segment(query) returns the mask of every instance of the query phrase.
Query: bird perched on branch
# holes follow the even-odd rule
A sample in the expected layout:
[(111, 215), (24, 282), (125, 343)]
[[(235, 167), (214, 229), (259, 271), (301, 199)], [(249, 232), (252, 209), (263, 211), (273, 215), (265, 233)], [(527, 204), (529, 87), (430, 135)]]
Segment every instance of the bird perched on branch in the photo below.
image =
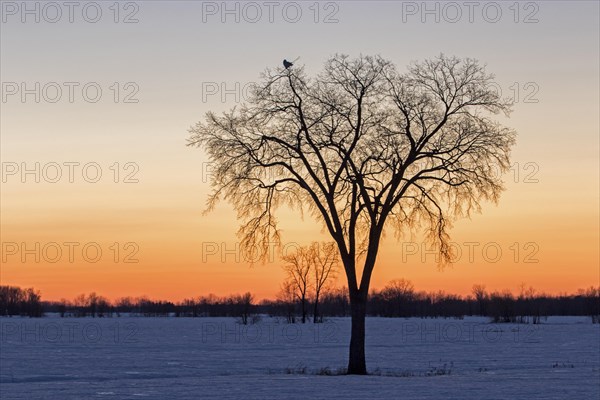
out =
[(294, 63), (301, 57), (298, 57), (291, 61), (289, 61), (286, 59), (283, 60), (283, 66), (286, 68), (284, 69), (289, 69), (290, 67), (294, 65)]

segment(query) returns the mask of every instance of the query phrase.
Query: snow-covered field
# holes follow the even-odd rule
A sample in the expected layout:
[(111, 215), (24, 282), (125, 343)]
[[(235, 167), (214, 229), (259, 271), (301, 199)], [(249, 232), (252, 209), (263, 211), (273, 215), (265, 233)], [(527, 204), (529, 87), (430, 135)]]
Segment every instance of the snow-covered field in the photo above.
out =
[(587, 400), (600, 398), (600, 326), (585, 318), (551, 317), (541, 325), (491, 324), (482, 318), (448, 319), (389, 319), (369, 318), (367, 324), (367, 364), (372, 376), (323, 376), (328, 373), (334, 374), (346, 365), (350, 326), (350, 319), (333, 319), (323, 324), (289, 325), (267, 317), (254, 325), (243, 326), (228, 318), (142, 318), (130, 317), (94, 319), (57, 318), (52, 316), (40, 319), (0, 318), (0, 399), (206, 399), (301, 399), (310, 398), (381, 399), (528, 399)]

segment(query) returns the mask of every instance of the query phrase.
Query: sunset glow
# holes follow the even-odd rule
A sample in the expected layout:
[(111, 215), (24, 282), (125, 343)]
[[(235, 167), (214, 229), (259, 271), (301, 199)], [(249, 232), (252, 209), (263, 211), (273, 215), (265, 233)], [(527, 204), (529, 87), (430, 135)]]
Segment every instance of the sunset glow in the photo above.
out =
[[(459, 255), (453, 266), (440, 269), (418, 231), (397, 241), (390, 231), (381, 247), (371, 286), (379, 289), (392, 279), (407, 278), (420, 290), (470, 294), (473, 284), (484, 284), (489, 289), (518, 291), (522, 284), (553, 295), (599, 284), (599, 120), (598, 3), (541, 2), (539, 24), (517, 24), (505, 18), (496, 25), (475, 21), (467, 37), (459, 24), (422, 24), (415, 16), (400, 24), (400, 3), (382, 2), (378, 19), (362, 20), (362, 16), (371, 6), (366, 2), (345, 2), (340, 5), (337, 24), (314, 24), (309, 18), (289, 27), (282, 22), (225, 26), (218, 19), (198, 22), (202, 4), (143, 2), (137, 24), (115, 24), (107, 19), (94, 26), (2, 23), (2, 96), (1, 108), (2, 178), (2, 284), (38, 288), (45, 300), (56, 300), (94, 291), (111, 299), (130, 295), (175, 300), (213, 293), (220, 295), (250, 291), (260, 298), (274, 298), (284, 277), (278, 250), (274, 248), (266, 263), (252, 263), (243, 257), (235, 235), (239, 224), (230, 205), (222, 202), (216, 210), (203, 216), (211, 171), (204, 152), (184, 146), (188, 128), (203, 118), (206, 111), (224, 111), (244, 101), (243, 85), (256, 79), (264, 68), (278, 66), (282, 58), (297, 55), (310, 74), (316, 74), (332, 52), (381, 54), (403, 69), (409, 62), (445, 53), (480, 59), (495, 76), (505, 97), (515, 97), (514, 113), (502, 122), (519, 133), (512, 157), (513, 168), (504, 178), (506, 189), (497, 205), (485, 203), (481, 214), (456, 222), (451, 235)], [(285, 247), (329, 239), (320, 222), (284, 208), (279, 213)], [(96, 104), (85, 100), (80, 87), (95, 81), (104, 95)], [(36, 102), (33, 95), (7, 95), (15, 88), (6, 81), (32, 89), (39, 81), (41, 100)], [(63, 98), (54, 103), (45, 100), (54, 86), (41, 90), (50, 81), (63, 88)], [(76, 82), (74, 102), (68, 101), (66, 82)], [(273, 35), (276, 29), (286, 29), (286, 35)], [(413, 40), (403, 41), (409, 29)], [(346, 285), (341, 273), (338, 285)], [(94, 52), (84, 52), (92, 43)]]

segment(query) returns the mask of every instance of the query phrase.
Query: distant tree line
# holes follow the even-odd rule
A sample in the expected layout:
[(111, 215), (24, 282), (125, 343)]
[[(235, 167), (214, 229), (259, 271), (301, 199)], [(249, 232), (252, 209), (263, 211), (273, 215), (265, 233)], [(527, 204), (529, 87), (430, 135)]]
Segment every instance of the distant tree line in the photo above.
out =
[(531, 323), (540, 323), (541, 319), (550, 316), (590, 316), (593, 323), (600, 323), (600, 287), (591, 287), (584, 290), (580, 290), (575, 294), (563, 294), (556, 296), (538, 293), (532, 288), (521, 287), (520, 293), (516, 295), (507, 290), (500, 292), (496, 291), (488, 292), (484, 285), (474, 285), (471, 295), (463, 297), (442, 292), (417, 292), (410, 281), (401, 279), (392, 281), (380, 291), (373, 291), (370, 296), (368, 314), (372, 316), (393, 317), (453, 317), (457, 318), (476, 315), (490, 317), (492, 322)]
[[(221, 297), (211, 295), (185, 299), (180, 302), (153, 300), (143, 297), (136, 298), (126, 297), (111, 301), (95, 293), (80, 295), (71, 301), (63, 299), (55, 302), (43, 302), (39, 292), (31, 288), (26, 289), (10, 286), (0, 286), (0, 316), (19, 316), (40, 317), (46, 312), (58, 313), (63, 317), (118, 317), (124, 314), (153, 317), (234, 317), (244, 324), (256, 322), (261, 314), (283, 319), (289, 323), (301, 322), (311, 316), (314, 322), (321, 322), (323, 317), (341, 317), (351, 315), (347, 289), (330, 287), (319, 293), (317, 319), (314, 314), (314, 293), (299, 298), (293, 288), (286, 292), (285, 285), (275, 300), (264, 300), (257, 303), (251, 293)], [(534, 289), (522, 287), (518, 295), (507, 291), (487, 291), (483, 285), (474, 285), (470, 295), (464, 297), (447, 293), (416, 291), (411, 281), (400, 279), (392, 281), (382, 289), (372, 291), (367, 312), (369, 316), (396, 318), (418, 317), (423, 318), (478, 316), (488, 316), (492, 322), (539, 323), (547, 316), (590, 316), (593, 323), (600, 323), (600, 287), (591, 287), (573, 294), (549, 295), (536, 293)]]
[(233, 295), (225, 297), (218, 297), (212, 294), (205, 297), (191, 298), (175, 303), (170, 301), (152, 300), (146, 297), (133, 298), (129, 297), (123, 297), (111, 302), (105, 298), (94, 293), (88, 295), (82, 294), (71, 301), (63, 299), (57, 302), (44, 302), (46, 312), (57, 312), (63, 317), (119, 317), (123, 314), (138, 316), (155, 317), (234, 317), (239, 318), (241, 323), (246, 324), (255, 320), (258, 314), (254, 300), (254, 296), (249, 292), (242, 295)]
[(40, 293), (32, 288), (23, 289), (13, 286), (0, 286), (0, 316), (16, 316), (41, 317), (43, 314), (43, 307)]

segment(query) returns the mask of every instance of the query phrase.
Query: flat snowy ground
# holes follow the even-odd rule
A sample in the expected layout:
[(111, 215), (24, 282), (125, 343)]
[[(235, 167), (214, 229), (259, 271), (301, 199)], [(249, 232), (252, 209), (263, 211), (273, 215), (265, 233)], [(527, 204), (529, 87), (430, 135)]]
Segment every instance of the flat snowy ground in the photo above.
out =
[(369, 318), (367, 322), (367, 366), (376, 376), (324, 376), (328, 371), (335, 373), (346, 365), (350, 326), (349, 318), (333, 319), (323, 324), (289, 325), (267, 317), (254, 325), (243, 326), (228, 318), (151, 318), (135, 317), (80, 319), (51, 316), (42, 319), (0, 318), (0, 396), (1, 400), (16, 399), (256, 399), (333, 398), (356, 399), (528, 399), (587, 400), (600, 399), (600, 325), (592, 325), (589, 318), (551, 317), (540, 325), (490, 324), (484, 318), (446, 319), (389, 319)]

